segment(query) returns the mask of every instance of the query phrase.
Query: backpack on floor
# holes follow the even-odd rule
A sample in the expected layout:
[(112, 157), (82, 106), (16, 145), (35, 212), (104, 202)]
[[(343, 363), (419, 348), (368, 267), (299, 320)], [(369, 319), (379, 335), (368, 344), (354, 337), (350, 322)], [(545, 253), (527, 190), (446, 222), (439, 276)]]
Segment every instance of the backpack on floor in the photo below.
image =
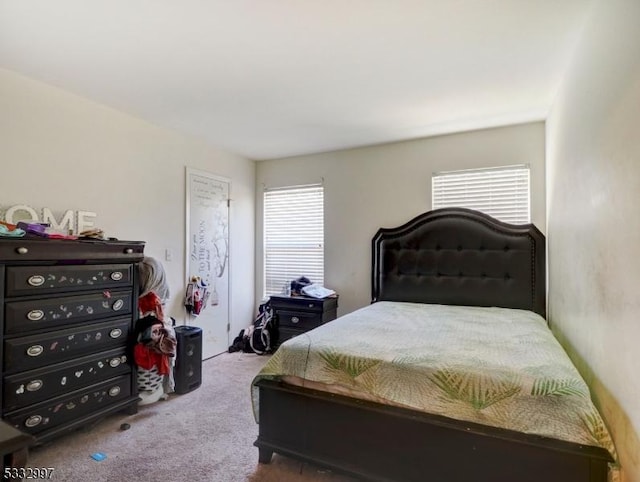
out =
[(250, 346), (254, 353), (261, 355), (272, 351), (272, 341), (274, 338), (273, 313), (269, 301), (264, 301), (259, 307), (259, 312), (257, 317), (253, 324), (253, 330), (249, 337)]

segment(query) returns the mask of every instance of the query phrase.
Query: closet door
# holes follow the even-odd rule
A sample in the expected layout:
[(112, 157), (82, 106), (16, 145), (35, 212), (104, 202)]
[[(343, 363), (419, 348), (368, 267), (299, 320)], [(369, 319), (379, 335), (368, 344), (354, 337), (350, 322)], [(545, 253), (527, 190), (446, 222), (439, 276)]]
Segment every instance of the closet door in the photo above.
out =
[(230, 180), (205, 172), (187, 168), (186, 177), (186, 205), (187, 253), (185, 278), (188, 283), (197, 276), (206, 286), (207, 296), (199, 313), (187, 313), (187, 324), (200, 327), (203, 335), (202, 348), (202, 358), (205, 359), (227, 351), (230, 344), (229, 335), (230, 325), (229, 266), (229, 240)]

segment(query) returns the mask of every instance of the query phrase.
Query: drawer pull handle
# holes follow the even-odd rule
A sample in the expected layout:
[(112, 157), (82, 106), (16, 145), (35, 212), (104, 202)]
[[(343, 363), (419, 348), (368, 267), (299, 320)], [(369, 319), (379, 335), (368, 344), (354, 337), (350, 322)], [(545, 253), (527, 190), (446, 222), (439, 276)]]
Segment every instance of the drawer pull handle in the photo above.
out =
[(118, 311), (123, 307), (124, 303), (124, 301), (120, 299), (119, 299), (115, 301), (112, 307), (112, 308), (114, 311)]
[(121, 390), (119, 386), (115, 386), (111, 388), (110, 387), (108, 394), (113, 397), (118, 395), (119, 394)]
[(118, 328), (116, 328), (112, 330), (111, 331), (109, 334), (110, 337), (115, 339), (116, 338), (120, 337), (122, 333), (122, 330)]
[(40, 286), (44, 284), (45, 280), (44, 276), (40, 275), (31, 275), (33, 276), (29, 277), (27, 281), (29, 285), (36, 287)]
[(18, 247), (17, 249), (16, 247), (16, 252), (19, 254), (27, 254), (29, 250), (25, 247)]
[(44, 316), (44, 311), (40, 310), (35, 309), (37, 310), (32, 310), (27, 313), (27, 318), (31, 321), (37, 321), (41, 320)]
[(308, 306), (310, 308), (312, 308), (316, 305), (313, 303), (309, 303)]
[(38, 425), (42, 422), (42, 417), (39, 415), (32, 415), (32, 416), (28, 418), (25, 422), (25, 426), (30, 428), (34, 427)]
[(112, 280), (117, 281), (121, 280), (123, 277), (123, 276), (122, 272), (117, 271), (112, 273), (111, 274), (110, 276)]
[(34, 380), (30, 382), (26, 385), (26, 387), (27, 391), (34, 392), (42, 388), (43, 384), (42, 380)]
[(28, 356), (35, 357), (40, 355), (43, 353), (44, 349), (42, 345), (34, 345), (29, 347), (26, 351)]
[(121, 360), (118, 358), (114, 358), (109, 361), (109, 365), (114, 368), (119, 366), (121, 364)]
[(297, 323), (301, 320), (296, 316), (292, 316), (291, 318), (291, 322), (293, 323)]
[(133, 249), (131, 248), (127, 248), (123, 251), (127, 254), (131, 254), (133, 253)]

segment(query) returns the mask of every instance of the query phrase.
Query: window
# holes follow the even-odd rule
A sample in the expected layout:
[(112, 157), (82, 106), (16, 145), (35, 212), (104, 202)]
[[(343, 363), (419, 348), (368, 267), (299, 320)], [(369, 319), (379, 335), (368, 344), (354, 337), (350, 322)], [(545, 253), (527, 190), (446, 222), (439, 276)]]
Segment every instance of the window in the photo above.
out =
[(281, 293), (284, 286), (292, 280), (301, 276), (305, 276), (315, 283), (324, 284), (324, 219), (323, 186), (319, 185), (305, 186), (268, 190), (264, 194), (264, 288), (265, 296)]
[(433, 209), (448, 207), (463, 207), (477, 210), (490, 215), (502, 221), (515, 224), (525, 224), (530, 222), (530, 171), (528, 166), (523, 165), (505, 167), (442, 172), (434, 173), (432, 180), (432, 203)]

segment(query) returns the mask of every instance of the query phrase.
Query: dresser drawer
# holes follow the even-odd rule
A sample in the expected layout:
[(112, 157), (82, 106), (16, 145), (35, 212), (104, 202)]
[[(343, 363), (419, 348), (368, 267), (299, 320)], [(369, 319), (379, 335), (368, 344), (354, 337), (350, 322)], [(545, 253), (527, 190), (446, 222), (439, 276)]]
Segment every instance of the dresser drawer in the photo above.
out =
[(4, 345), (4, 373), (10, 373), (35, 368), (71, 359), (77, 356), (98, 352), (125, 345), (128, 339), (130, 327), (130, 319), (124, 318), (119, 319), (40, 334), (15, 338), (5, 338)]
[(6, 272), (6, 296), (10, 297), (34, 294), (46, 294), (50, 293), (125, 287), (131, 286), (133, 278), (133, 264), (109, 264), (107, 265), (79, 265), (45, 266), (7, 267)]
[(132, 295), (130, 290), (124, 291), (114, 291), (107, 290), (103, 292), (67, 297), (41, 298), (36, 300), (7, 302), (5, 306), (5, 333), (10, 334), (26, 332), (41, 329), (55, 329), (66, 325), (118, 315), (124, 315), (132, 312)]
[(10, 412), (3, 416), (6, 421), (22, 431), (33, 435), (77, 419), (81, 417), (106, 407), (118, 401), (131, 396), (131, 376), (121, 376), (46, 401), (23, 409)]
[(56, 396), (126, 373), (131, 372), (131, 365), (127, 363), (126, 346), (117, 349), (56, 364), (42, 368), (4, 377), (3, 386), (3, 412), (11, 411)]

